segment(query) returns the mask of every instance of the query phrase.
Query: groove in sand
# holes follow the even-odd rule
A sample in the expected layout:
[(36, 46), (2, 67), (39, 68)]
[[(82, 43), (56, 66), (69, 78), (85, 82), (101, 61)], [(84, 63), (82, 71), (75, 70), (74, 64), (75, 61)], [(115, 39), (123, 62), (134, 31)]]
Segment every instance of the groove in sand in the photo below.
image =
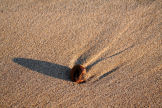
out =
[(91, 57), (90, 56), (90, 60), (86, 60), (89, 62), (82, 64), (86, 67), (92, 63), (93, 61), (97, 60), (98, 56), (99, 57), (111, 47), (114, 43), (116, 41), (121, 37), (123, 33), (125, 33), (133, 22), (133, 20), (120, 32), (119, 33), (115, 38), (114, 36), (114, 39), (106, 46), (108, 47), (103, 48), (99, 53)]

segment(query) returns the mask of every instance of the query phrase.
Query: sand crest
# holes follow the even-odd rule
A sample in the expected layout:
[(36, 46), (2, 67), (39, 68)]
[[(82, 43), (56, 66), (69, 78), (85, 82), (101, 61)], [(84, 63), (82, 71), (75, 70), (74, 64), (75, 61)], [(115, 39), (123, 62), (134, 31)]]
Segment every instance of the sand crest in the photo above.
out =
[[(30, 108), (34, 108), (38, 107), (43, 108), (78, 108), (82, 107), (89, 108), (109, 108), (113, 107), (124, 108), (145, 107), (158, 108), (162, 107), (161, 102), (161, 88), (162, 82), (161, 78), (162, 66), (162, 38), (161, 34), (162, 20), (161, 8), (162, 4), (161, 0), (75, 0), (5, 0), (1, 0), (0, 3), (0, 108), (20, 108), (25, 107)], [(86, 83), (80, 84), (76, 84), (70, 80), (70, 69), (76, 64), (82, 64), (86, 69)]]

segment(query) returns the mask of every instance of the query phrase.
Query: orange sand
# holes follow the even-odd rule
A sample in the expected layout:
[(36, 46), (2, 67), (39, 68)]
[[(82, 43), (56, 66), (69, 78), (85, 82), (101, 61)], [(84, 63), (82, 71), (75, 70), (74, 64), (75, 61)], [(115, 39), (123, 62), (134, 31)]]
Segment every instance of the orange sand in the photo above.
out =
[[(162, 82), (161, 78), (162, 66), (162, 38), (161, 34), (162, 20), (161, 8), (162, 4), (161, 0), (77, 0), (1, 0), (0, 3), (0, 108), (37, 108), (68, 108), (80, 108), (78, 107), (93, 108), (115, 107), (122, 108), (144, 107), (158, 108), (162, 107), (161, 102), (161, 88)], [(82, 84), (76, 84), (70, 80), (70, 69), (76, 64), (81, 64), (87, 68), (87, 74), (86, 76), (87, 82)]]

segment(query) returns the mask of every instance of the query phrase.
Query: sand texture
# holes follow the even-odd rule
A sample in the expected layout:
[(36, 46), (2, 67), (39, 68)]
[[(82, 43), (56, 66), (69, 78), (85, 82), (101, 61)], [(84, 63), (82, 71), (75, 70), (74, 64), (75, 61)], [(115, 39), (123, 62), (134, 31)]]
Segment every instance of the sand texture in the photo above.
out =
[[(141, 108), (143, 107), (158, 108), (162, 107), (162, 33), (162, 0), (0, 0), (0, 108), (84, 108)], [(76, 84), (70, 80), (70, 69), (76, 64), (80, 64), (84, 66), (87, 71), (85, 78), (87, 79), (86, 83), (80, 84)]]

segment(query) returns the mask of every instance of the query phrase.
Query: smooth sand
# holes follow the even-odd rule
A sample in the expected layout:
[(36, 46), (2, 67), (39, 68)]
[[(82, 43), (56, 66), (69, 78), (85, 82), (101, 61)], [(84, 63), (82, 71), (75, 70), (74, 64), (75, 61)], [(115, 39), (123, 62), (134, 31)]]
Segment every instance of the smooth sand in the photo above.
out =
[[(127, 108), (134, 107), (144, 107), (158, 108), (162, 107), (161, 102), (161, 88), (162, 82), (161, 78), (162, 70), (162, 37), (161, 33), (162, 21), (162, 0), (76, 0), (0, 0), (0, 108), (28, 108), (32, 107), (47, 108), (71, 107), (75, 108), (80, 107), (92, 108), (111, 107)], [(87, 82), (79, 85), (70, 81), (69, 76), (69, 70), (76, 64), (81, 64), (87, 68)]]

